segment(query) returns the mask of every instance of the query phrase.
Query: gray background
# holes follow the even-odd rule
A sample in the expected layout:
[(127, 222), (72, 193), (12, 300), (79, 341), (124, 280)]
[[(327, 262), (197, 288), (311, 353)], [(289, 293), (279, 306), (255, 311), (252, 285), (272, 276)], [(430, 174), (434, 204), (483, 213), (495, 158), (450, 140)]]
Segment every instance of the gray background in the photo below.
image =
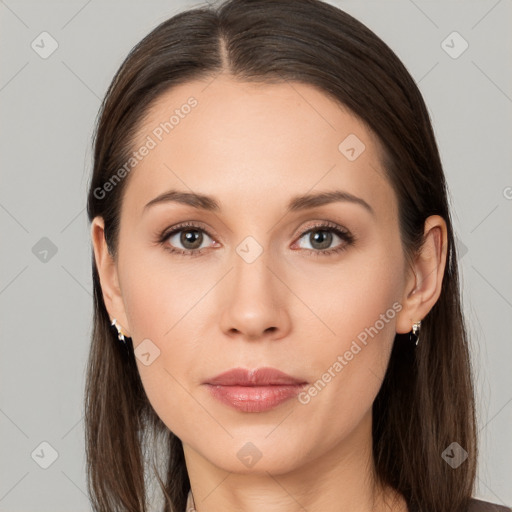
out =
[[(83, 391), (92, 313), (89, 227), (85, 210), (86, 191), (91, 165), (91, 134), (101, 99), (113, 75), (130, 49), (158, 23), (185, 8), (200, 4), (186, 1), (0, 1), (1, 44), (0, 49), (1, 168), (0, 215), (3, 242), (0, 257), (1, 384), (0, 391), (0, 511), (90, 511), (85, 482), (83, 419)], [(508, 0), (456, 1), (331, 1), (368, 25), (395, 50), (419, 85), (431, 113), (450, 189), (455, 227), (461, 252), (464, 304), (472, 339), (472, 356), (475, 367), (481, 449), (476, 496), (499, 503), (512, 505), (512, 377), (510, 369), (512, 357), (512, 236), (511, 112), (512, 108), (512, 2)], [(56, 51), (44, 60), (30, 45), (45, 30), (59, 43)], [(448, 36), (456, 30), (470, 46), (457, 57), (464, 41)], [(52, 449), (40, 443), (48, 442), (59, 455), (46, 470), (39, 466), (52, 462)]]

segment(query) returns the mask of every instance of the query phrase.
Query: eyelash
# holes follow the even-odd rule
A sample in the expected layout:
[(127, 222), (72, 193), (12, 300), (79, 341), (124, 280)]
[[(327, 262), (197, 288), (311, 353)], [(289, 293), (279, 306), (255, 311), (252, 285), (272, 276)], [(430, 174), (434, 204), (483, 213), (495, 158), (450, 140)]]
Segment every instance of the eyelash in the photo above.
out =
[[(356, 239), (349, 231), (330, 222), (323, 222), (310, 227), (299, 235), (297, 240), (299, 240), (311, 232), (318, 231), (327, 231), (335, 233), (338, 237), (346, 242), (335, 249), (316, 250), (312, 249), (302, 249), (315, 256), (326, 256), (343, 252), (349, 246), (353, 245)], [(164, 249), (173, 254), (181, 256), (189, 256), (193, 257), (200, 256), (207, 249), (187, 250), (175, 249), (167, 243), (169, 237), (181, 231), (187, 231), (187, 228), (193, 228), (203, 232), (213, 239), (209, 232), (200, 226), (191, 222), (188, 222), (177, 225), (170, 230), (165, 230), (158, 235), (158, 243), (162, 245)]]

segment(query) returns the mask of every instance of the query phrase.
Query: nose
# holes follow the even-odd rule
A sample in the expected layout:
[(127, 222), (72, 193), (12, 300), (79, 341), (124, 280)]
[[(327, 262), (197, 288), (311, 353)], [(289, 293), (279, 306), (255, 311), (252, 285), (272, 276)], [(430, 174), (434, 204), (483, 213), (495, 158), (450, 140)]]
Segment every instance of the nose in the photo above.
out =
[(234, 267), (221, 292), (228, 298), (222, 301), (223, 307), (220, 319), (222, 332), (231, 338), (241, 338), (251, 341), (266, 339), (277, 340), (287, 336), (291, 328), (289, 312), (286, 306), (289, 298), (290, 292), (284, 283), (285, 279), (279, 277), (279, 273), (269, 267), (265, 251), (254, 261), (249, 263), (237, 255), (234, 259)]

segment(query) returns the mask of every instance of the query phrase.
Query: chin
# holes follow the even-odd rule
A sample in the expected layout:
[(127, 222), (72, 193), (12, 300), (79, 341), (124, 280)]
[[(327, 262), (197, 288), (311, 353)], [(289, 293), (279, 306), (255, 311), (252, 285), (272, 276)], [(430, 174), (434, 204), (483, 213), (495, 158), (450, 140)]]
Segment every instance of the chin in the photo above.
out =
[[(216, 466), (226, 471), (239, 474), (266, 475), (271, 474), (276, 475), (290, 472), (305, 463), (304, 457), (305, 451), (304, 444), (299, 442), (298, 438), (285, 440), (285, 436), (267, 437), (269, 430), (265, 428), (265, 433), (260, 436), (254, 435), (241, 436), (237, 435), (232, 439), (226, 440), (222, 443), (212, 443), (200, 448), (198, 452)], [(212, 451), (212, 446), (216, 447)]]

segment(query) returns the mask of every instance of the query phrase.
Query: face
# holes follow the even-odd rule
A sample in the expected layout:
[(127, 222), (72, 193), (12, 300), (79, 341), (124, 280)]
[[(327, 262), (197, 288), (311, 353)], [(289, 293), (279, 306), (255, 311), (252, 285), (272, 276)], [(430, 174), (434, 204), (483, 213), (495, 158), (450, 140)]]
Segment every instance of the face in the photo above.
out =
[[(122, 302), (113, 313), (133, 340), (141, 379), (151, 404), (164, 423), (183, 441), (185, 447), (218, 467), (235, 472), (249, 471), (243, 454), (261, 456), (253, 470), (276, 472), (293, 470), (324, 454), (346, 452), (368, 421), (388, 363), (405, 281), (405, 261), (399, 234), (397, 200), (383, 172), (377, 140), (362, 122), (319, 90), (305, 84), (240, 84), (222, 75), (209, 84), (200, 80), (175, 87), (157, 100), (140, 129), (134, 151), (145, 145), (150, 148), (130, 172), (122, 204), (116, 272)], [(228, 394), (240, 408), (215, 398), (206, 382), (232, 368), (256, 369), (262, 367), (276, 368), (302, 383), (302, 387), (281, 386), (273, 395), (266, 386), (258, 396), (291, 396), (280, 402), (244, 401), (245, 394)], [(212, 199), (189, 204), (176, 200), (152, 200), (170, 191), (208, 196)], [(297, 198), (324, 193), (323, 200)]]

